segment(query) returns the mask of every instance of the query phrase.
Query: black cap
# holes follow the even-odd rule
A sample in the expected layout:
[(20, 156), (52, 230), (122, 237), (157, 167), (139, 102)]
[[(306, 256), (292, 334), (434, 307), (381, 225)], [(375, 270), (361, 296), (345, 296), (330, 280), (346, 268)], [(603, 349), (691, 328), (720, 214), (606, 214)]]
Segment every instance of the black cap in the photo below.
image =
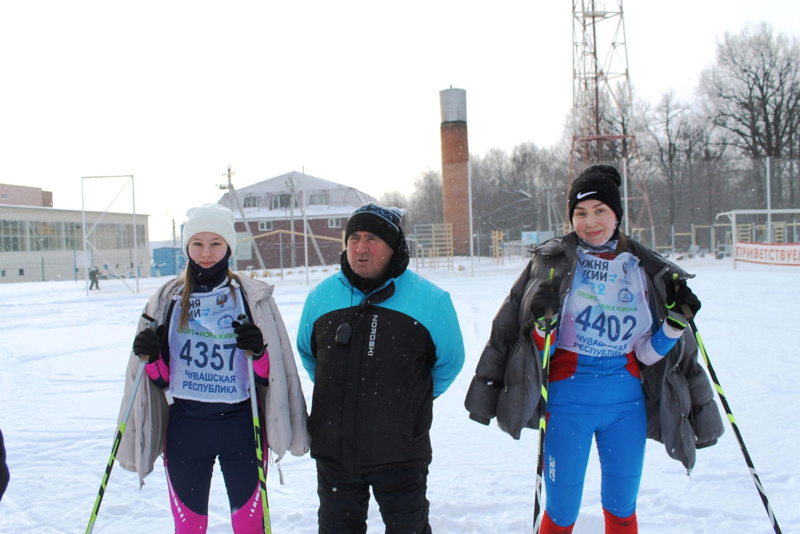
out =
[(401, 214), (394, 208), (387, 208), (373, 203), (369, 203), (361, 206), (352, 213), (347, 223), (345, 233), (345, 244), (350, 234), (359, 231), (365, 231), (376, 235), (388, 244), (393, 250), (396, 249), (400, 239), (400, 226)]
[(621, 182), (621, 178), (617, 169), (611, 165), (598, 164), (589, 167), (580, 173), (571, 186), (569, 194), (569, 219), (572, 221), (574, 211), (577, 204), (583, 200), (596, 199), (606, 204), (614, 211), (618, 222), (622, 220), (623, 211), (619, 189)]

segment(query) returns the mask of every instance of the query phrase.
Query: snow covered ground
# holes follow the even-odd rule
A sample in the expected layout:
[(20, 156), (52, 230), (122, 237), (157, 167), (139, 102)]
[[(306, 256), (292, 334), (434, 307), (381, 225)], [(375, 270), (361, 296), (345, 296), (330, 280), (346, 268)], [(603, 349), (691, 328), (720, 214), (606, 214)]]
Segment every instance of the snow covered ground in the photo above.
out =
[[(123, 374), (139, 314), (149, 294), (166, 279), (143, 279), (136, 295), (118, 280), (102, 280), (101, 289), (86, 295), (84, 282), (67, 281), (0, 285), (0, 345), (3, 349), (0, 379), (0, 426), (5, 436), (12, 481), (0, 505), (0, 533), (84, 533), (112, 446), (123, 385)], [(697, 320), (704, 342), (783, 533), (800, 532), (800, 423), (798, 410), (800, 367), (800, 329), (796, 314), (800, 299), (800, 269), (741, 264), (705, 257), (678, 262), (698, 277), (690, 284), (704, 303)], [(531, 530), (537, 434), (528, 429), (517, 442), (493, 425), (487, 428), (469, 420), (462, 404), (482, 347), (488, 338), (492, 317), (525, 262), (520, 257), (498, 265), (483, 257), (480, 261), (458, 260), (455, 269), (418, 269), (422, 274), (450, 292), (460, 319), (467, 353), (466, 367), (448, 392), (436, 401), (432, 433), (434, 457), (429, 480), (432, 528), (436, 534), (523, 533)], [(644, 533), (758, 534), (773, 531), (729, 424), (718, 445), (698, 452), (697, 465), (689, 478), (680, 464), (667, 456), (661, 444), (649, 440), (638, 508), (640, 530)], [(160, 461), (140, 492), (135, 474), (114, 466), (94, 532), (120, 534), (173, 532), (163, 468)], [(268, 488), (273, 530), (278, 533), (315, 534), (317, 501), (314, 462), (308, 457), (288, 457), (281, 463), (286, 484), (280, 487), (275, 467), (269, 469)], [(276, 298), (293, 341), (303, 302), (312, 285), (333, 271), (316, 268), (308, 277), (297, 270), (283, 279), (271, 276)], [(603, 532), (598, 461), (595, 454), (590, 463), (576, 534)], [(217, 469), (212, 486), (209, 533), (230, 533), (228, 505), (220, 473)], [(370, 509), (369, 533), (384, 532), (374, 502)], [(311, 383), (301, 370), (306, 398), (310, 405)]]

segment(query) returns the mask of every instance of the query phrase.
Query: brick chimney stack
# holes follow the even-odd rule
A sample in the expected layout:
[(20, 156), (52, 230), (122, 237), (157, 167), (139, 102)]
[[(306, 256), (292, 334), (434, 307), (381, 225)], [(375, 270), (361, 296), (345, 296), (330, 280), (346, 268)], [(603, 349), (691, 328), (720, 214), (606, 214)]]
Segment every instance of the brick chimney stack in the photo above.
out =
[(441, 121), (442, 174), (443, 181), (444, 222), (452, 224), (454, 252), (457, 255), (468, 255), (470, 251), (469, 174), (469, 159), (466, 112), (466, 90), (451, 88), (440, 91)]

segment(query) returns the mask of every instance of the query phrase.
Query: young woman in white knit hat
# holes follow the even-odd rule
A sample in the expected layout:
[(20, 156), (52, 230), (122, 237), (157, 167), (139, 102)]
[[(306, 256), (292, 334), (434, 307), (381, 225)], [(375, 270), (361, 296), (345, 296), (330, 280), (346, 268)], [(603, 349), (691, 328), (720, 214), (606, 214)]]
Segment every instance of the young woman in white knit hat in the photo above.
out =
[[(189, 209), (183, 231), (183, 248), (189, 261), (182, 275), (166, 283), (151, 296), (138, 325), (126, 376), (126, 386), (122, 406), (126, 406), (132, 394), (137, 396), (117, 457), (121, 467), (138, 473), (141, 485), (159, 455), (163, 456), (176, 532), (206, 532), (208, 521), (208, 501), (214, 462), (219, 460), (229, 499), (233, 531), (238, 534), (264, 532), (263, 505), (259, 482), (259, 472), (246, 353), (252, 353), (261, 428), (266, 434), (262, 439), (280, 460), (287, 450), (298, 456), (305, 454), (310, 444), (306, 426), (306, 406), (286, 328), (272, 296), (273, 287), (260, 281), (236, 276), (227, 265), (236, 248), (235, 220), (232, 211), (216, 203)], [(133, 391), (140, 360), (145, 359), (147, 378), (140, 381), (137, 391)]]

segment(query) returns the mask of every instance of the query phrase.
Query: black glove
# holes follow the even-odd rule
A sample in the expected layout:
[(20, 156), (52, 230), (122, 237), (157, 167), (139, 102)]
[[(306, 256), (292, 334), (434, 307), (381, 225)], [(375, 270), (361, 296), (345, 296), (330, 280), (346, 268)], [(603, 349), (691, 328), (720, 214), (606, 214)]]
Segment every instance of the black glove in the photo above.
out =
[(530, 308), (533, 318), (537, 327), (542, 330), (546, 330), (547, 326), (546, 314), (548, 310), (552, 312), (552, 317), (550, 321), (550, 325), (551, 329), (556, 327), (561, 307), (561, 301), (558, 289), (560, 285), (557, 279), (542, 281), (533, 297)]
[(266, 346), (264, 343), (262, 332), (254, 323), (248, 322), (241, 323), (233, 320), (232, 325), (237, 338), (237, 348), (251, 352), (254, 360), (258, 360), (264, 355)]
[(147, 357), (147, 363), (153, 363), (159, 359), (163, 341), (163, 337), (165, 330), (165, 326), (161, 324), (156, 331), (151, 328), (144, 329), (136, 335), (133, 344), (133, 351), (139, 358)]
[[(665, 281), (666, 289), (666, 294), (667, 322), (674, 327), (680, 329), (685, 329), (689, 321), (697, 312), (701, 308), (701, 304), (698, 298), (686, 284), (686, 280), (668, 277)], [(685, 315), (688, 309), (689, 316)]]

